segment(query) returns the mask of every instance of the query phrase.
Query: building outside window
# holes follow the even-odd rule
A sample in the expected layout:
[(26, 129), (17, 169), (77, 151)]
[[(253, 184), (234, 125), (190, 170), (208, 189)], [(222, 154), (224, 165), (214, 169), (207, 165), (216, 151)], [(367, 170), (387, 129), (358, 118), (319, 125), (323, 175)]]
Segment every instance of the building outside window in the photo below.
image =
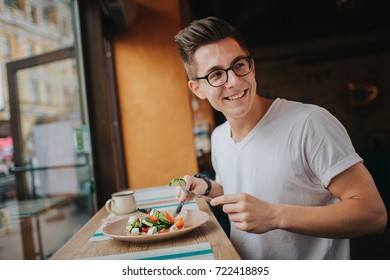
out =
[[(82, 54), (77, 52), (81, 49), (77, 40), (78, 27), (77, 0), (3, 0), (4, 5), (0, 7), (0, 146), (0, 213), (7, 213), (7, 218), (0, 221), (0, 259), (48, 259), (60, 246), (91, 217), (95, 210), (91, 149), (81, 149), (75, 138), (78, 131), (88, 131), (88, 112), (84, 103), (85, 92), (79, 80), (83, 70), (80, 61)], [(23, 193), (16, 186), (17, 182), (22, 182)], [(21, 164), (16, 166), (15, 159), (17, 153)], [(20, 213), (20, 205), (23, 205), (23, 213)], [(83, 138), (88, 139), (89, 135), (85, 134)], [(14, 79), (14, 84), (8, 81)], [(45, 238), (51, 235), (55, 238)], [(17, 172), (15, 166), (21, 170)], [(25, 230), (26, 223), (29, 229)]]

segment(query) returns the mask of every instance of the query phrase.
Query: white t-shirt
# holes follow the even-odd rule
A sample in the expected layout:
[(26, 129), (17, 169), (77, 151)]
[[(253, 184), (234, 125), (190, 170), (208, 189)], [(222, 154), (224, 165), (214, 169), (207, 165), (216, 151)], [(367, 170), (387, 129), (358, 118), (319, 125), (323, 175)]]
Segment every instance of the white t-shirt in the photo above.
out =
[[(333, 177), (362, 160), (356, 152), (346, 131), (339, 121), (323, 108), (282, 99), (276, 99), (262, 119), (242, 141), (237, 143), (230, 137), (230, 124), (226, 122), (215, 129), (212, 135), (212, 158), (213, 166), (216, 172), (216, 181), (223, 186), (225, 194), (245, 192), (271, 203), (316, 206), (333, 204), (338, 201), (326, 188)], [(231, 240), (240, 255), (243, 259), (350, 259), (349, 239), (330, 239), (313, 237), (297, 234), (282, 230), (275, 230), (262, 234), (254, 234), (239, 230), (232, 226), (231, 233)]]

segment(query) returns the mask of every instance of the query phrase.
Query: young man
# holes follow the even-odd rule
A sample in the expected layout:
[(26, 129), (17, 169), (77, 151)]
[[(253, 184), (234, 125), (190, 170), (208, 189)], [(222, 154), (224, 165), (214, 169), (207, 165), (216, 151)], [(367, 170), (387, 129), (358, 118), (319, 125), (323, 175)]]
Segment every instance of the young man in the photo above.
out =
[[(223, 20), (209, 17), (191, 23), (188, 27), (180, 31), (175, 40), (189, 78), (188, 86), (195, 95), (202, 99), (207, 99), (214, 108), (223, 113), (227, 121), (214, 130), (212, 136), (212, 160), (217, 179), (211, 182), (206, 178), (185, 175), (187, 188), (199, 194), (206, 194), (213, 198), (211, 206), (223, 205), (223, 211), (228, 214), (231, 225), (231, 241), (243, 259), (349, 259), (349, 238), (369, 234), (382, 232), (387, 221), (386, 210), (372, 178), (354, 149), (345, 129), (335, 118), (322, 108), (281, 99), (267, 100), (256, 93), (255, 66), (243, 39), (237, 31)], [(178, 189), (177, 197), (181, 201), (190, 199)]]

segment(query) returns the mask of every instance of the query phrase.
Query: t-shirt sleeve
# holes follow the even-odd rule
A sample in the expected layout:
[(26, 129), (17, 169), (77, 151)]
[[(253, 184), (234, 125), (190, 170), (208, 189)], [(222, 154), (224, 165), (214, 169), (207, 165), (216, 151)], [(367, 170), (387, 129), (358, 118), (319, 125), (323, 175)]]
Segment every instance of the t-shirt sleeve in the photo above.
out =
[(303, 140), (305, 157), (308, 164), (313, 172), (321, 182), (324, 187), (328, 187), (331, 179), (355, 164), (362, 161), (362, 159), (356, 152), (349, 136), (343, 125), (332, 115), (326, 110), (320, 107), (318, 107), (310, 113), (306, 121), (303, 131)]

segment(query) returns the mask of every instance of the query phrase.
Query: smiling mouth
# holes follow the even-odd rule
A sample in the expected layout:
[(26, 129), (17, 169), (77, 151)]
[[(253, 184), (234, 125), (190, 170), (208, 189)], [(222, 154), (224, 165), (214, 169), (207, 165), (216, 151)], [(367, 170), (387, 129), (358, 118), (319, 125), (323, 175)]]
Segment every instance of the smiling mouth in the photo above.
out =
[(227, 97), (224, 99), (231, 100), (236, 100), (244, 96), (246, 92), (247, 91), (244, 91), (240, 93), (239, 94)]

